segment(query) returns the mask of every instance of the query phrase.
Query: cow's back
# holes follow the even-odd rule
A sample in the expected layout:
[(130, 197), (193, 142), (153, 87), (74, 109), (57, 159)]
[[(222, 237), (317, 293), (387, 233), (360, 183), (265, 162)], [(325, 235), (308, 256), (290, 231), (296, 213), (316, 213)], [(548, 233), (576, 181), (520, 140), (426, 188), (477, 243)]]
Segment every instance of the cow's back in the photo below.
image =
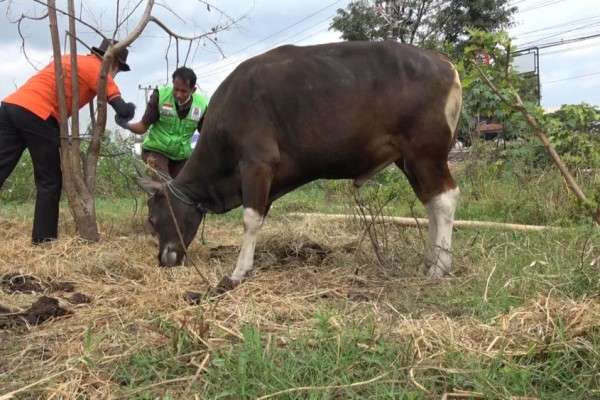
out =
[[(453, 129), (447, 126), (444, 112), (450, 90), (456, 79), (455, 69), (447, 59), (438, 53), (392, 42), (344, 42), (306, 47), (283, 46), (244, 62), (223, 82), (212, 97), (203, 130), (212, 148), (228, 151), (234, 166), (241, 158), (258, 155), (261, 151), (281, 164), (283, 179), (309, 180), (317, 178), (353, 178), (367, 173), (378, 163), (410, 149), (411, 143), (440, 141), (439, 152), (449, 149)], [(440, 133), (423, 132), (429, 126)]]

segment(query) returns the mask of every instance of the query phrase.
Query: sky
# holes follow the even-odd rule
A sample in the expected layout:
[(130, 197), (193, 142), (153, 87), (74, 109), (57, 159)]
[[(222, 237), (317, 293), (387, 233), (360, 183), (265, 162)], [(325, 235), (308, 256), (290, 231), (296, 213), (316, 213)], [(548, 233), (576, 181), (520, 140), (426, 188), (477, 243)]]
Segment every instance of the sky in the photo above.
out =
[[(187, 64), (196, 71), (199, 90), (211, 95), (226, 76), (242, 61), (281, 44), (304, 45), (340, 41), (339, 33), (327, 29), (337, 9), (345, 7), (350, 0), (219, 0), (214, 3), (231, 18), (239, 19), (233, 28), (216, 35), (220, 50), (207, 40), (192, 48)], [(561, 104), (586, 102), (600, 106), (600, 38), (542, 50), (540, 60), (543, 106), (549, 109), (558, 108)], [(512, 3), (520, 9), (510, 33), (518, 47), (525, 48), (533, 45), (600, 33), (600, 0), (513, 0)], [(167, 83), (176, 63), (175, 42), (170, 45), (168, 69), (165, 57), (169, 43), (168, 36), (152, 23), (131, 48), (128, 61), (133, 71), (119, 74), (116, 78), (124, 99), (136, 103), (138, 110), (136, 117), (140, 117), (144, 110), (145, 96), (139, 86), (154, 86)], [(0, 0), (0, 53), (4, 59), (0, 64), (0, 98), (5, 97), (35, 72), (21, 51), (21, 42), (16, 25), (9, 22), (23, 13), (40, 15), (43, 9), (32, 0), (13, 0), (8, 8), (8, 1)], [(154, 14), (172, 29), (183, 35), (194, 35), (208, 31), (211, 27), (228, 21), (213, 7), (209, 10), (201, 0), (168, 0), (155, 8)], [(42, 67), (50, 61), (51, 47), (47, 21), (27, 21), (23, 25), (27, 54), (37, 67)], [(112, 35), (117, 0), (93, 0), (76, 0), (76, 7), (83, 17), (108, 35)], [(78, 25), (78, 36), (90, 46), (99, 44), (100, 39), (91, 29)], [(137, 1), (120, 0), (121, 15), (130, 11)], [(123, 36), (132, 28), (143, 7), (134, 12), (131, 25), (125, 25), (118, 35)], [(188, 45), (180, 44), (180, 60), (185, 58)], [(57, 5), (66, 7), (66, 0), (58, 0)], [(58, 24), (67, 23), (62, 17)]]

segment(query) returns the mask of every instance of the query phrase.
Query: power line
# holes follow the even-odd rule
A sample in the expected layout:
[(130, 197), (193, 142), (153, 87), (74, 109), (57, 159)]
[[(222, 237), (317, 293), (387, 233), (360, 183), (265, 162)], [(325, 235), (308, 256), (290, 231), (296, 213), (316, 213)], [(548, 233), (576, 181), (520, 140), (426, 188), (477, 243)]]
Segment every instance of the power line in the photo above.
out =
[(516, 38), (521, 39), (525, 37), (532, 36), (538, 36), (534, 33), (542, 34), (542, 32), (574, 25), (579, 24), (583, 24), (581, 26), (586, 26), (590, 22), (596, 20), (600, 18), (600, 14), (589, 17), (572, 20), (567, 21), (559, 24), (551, 25), (540, 28), (530, 31), (520, 33)]
[[(229, 54), (229, 56), (233, 55), (238, 54), (256, 45), (266, 41), (294, 27), (299, 25), (303, 22), (315, 16), (337, 4), (343, 0), (336, 0), (331, 3), (323, 7), (293, 23), (254, 42)], [(223, 60), (212, 62), (205, 65), (200, 68), (201, 69), (218, 63)]]
[(521, 45), (526, 47), (532, 45), (532, 44), (542, 42), (548, 39), (554, 38), (561, 35), (581, 30), (593, 28), (599, 26), (600, 26), (600, 21), (599, 21), (592, 24), (587, 24), (583, 26), (578, 27), (555, 33), (547, 36), (526, 42)]
[(576, 38), (564, 39), (557, 41), (537, 44), (533, 44), (522, 49), (526, 50), (528, 48), (534, 48), (543, 49), (570, 44), (593, 39), (600, 37), (600, 33), (595, 33), (590, 35), (577, 37)]
[(519, 13), (523, 13), (532, 11), (536, 10), (550, 6), (566, 1), (567, 0), (547, 0), (539, 3), (531, 6), (531, 7), (521, 10), (519, 10)]
[(541, 82), (545, 85), (552, 84), (565, 81), (576, 80), (586, 78), (588, 77), (600, 75), (600, 72), (594, 72), (596, 73), (591, 73), (582, 75), (574, 76), (569, 77), (551, 81)]
[[(263, 52), (267, 51), (284, 43), (288, 43), (289, 38), (293, 37), (313, 29), (322, 24), (329, 21), (333, 16), (332, 14), (325, 19), (300, 31), (291, 34), (286, 36), (285, 39), (280, 40), (271, 44), (270, 48), (260, 50), (259, 52), (247, 57), (242, 60), (230, 60), (226, 63), (204, 72), (200, 68), (199, 76), (204, 77), (212, 76), (220, 73), (226, 70), (230, 69), (231, 66), (238, 64), (250, 58)], [(296, 40), (289, 43), (291, 44), (296, 43), (300, 40)]]
[(540, 49), (542, 49), (559, 46), (589, 40), (594, 39), (600, 37), (600, 33), (596, 33), (591, 35), (580, 37), (563, 40), (548, 43), (540, 44), (536, 46)]
[[(227, 71), (234, 67), (235, 63), (240, 64), (246, 60), (257, 55), (253, 55), (241, 60), (237, 61), (229, 64), (229, 65), (207, 74), (203, 74), (199, 77), (204, 78), (212, 76), (217, 75), (225, 71)], [(292, 42), (287, 43), (289, 44), (295, 44), (321, 33), (327, 31), (327, 29), (321, 29), (317, 31), (303, 37)], [(277, 47), (283, 43), (276, 43), (270, 48), (261, 52), (265, 52)]]
[(598, 43), (590, 43), (583, 46), (570, 47), (570, 48), (563, 49), (546, 52), (542, 53), (541, 56), (545, 56), (559, 54), (575, 51), (584, 50), (586, 49), (600, 46), (600, 42), (596, 42)]

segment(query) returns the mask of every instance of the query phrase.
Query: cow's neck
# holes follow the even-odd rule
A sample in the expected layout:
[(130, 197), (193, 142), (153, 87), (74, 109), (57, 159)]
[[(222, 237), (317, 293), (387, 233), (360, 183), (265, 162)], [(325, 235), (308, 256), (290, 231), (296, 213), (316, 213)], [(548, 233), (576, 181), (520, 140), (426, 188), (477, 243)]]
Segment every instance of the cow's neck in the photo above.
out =
[(236, 168), (230, 168), (223, 164), (227, 161), (227, 157), (219, 158), (209, 152), (204, 150), (207, 146), (200, 146), (193, 154), (175, 180), (175, 185), (189, 197), (193, 201), (209, 211), (217, 213), (222, 213), (237, 207), (241, 204), (241, 200), (239, 178)]

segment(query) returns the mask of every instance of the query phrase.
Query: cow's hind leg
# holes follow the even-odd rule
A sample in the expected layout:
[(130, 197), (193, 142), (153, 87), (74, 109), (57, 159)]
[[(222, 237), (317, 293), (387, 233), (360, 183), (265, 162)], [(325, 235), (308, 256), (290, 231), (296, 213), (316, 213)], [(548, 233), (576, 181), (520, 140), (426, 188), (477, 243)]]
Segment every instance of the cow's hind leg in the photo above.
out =
[(242, 185), (243, 215), (244, 231), (241, 249), (237, 261), (236, 267), (230, 278), (235, 285), (241, 282), (247, 274), (252, 270), (257, 236), (268, 210), (268, 202), (270, 189), (273, 176), (272, 170), (270, 166), (265, 164), (242, 165)]
[(426, 264), (429, 268), (428, 275), (432, 278), (439, 278), (446, 274), (450, 273), (452, 261), (451, 247), (452, 243), (452, 232), (454, 217), (459, 195), (459, 190), (449, 171), (445, 156), (443, 159), (425, 158), (410, 161), (402, 160), (397, 163), (406, 175), (417, 196), (426, 207), (429, 221), (429, 247), (426, 253)]

